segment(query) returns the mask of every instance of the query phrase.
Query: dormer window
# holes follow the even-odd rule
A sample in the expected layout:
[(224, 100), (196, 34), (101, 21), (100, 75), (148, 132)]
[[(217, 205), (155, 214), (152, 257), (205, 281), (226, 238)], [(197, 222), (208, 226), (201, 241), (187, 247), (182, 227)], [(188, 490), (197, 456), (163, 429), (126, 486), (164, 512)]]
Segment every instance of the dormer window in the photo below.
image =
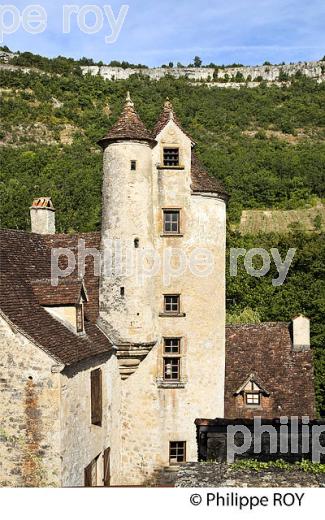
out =
[(177, 147), (169, 147), (163, 149), (163, 165), (166, 167), (174, 167), (179, 166), (179, 148)]
[(257, 378), (255, 374), (250, 374), (250, 375), (237, 390), (234, 395), (238, 396), (242, 395), (243, 403), (247, 407), (260, 407), (262, 404), (262, 396), (267, 397), (271, 394), (263, 387), (261, 383)]

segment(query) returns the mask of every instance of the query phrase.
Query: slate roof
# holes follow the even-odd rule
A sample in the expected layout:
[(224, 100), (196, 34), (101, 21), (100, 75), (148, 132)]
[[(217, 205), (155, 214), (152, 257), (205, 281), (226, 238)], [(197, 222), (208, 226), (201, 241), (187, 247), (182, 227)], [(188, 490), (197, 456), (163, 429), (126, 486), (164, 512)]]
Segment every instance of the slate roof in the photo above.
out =
[(107, 142), (122, 140), (136, 140), (154, 142), (154, 139), (151, 134), (146, 128), (136, 111), (128, 93), (123, 110), (119, 118), (109, 131), (108, 134), (98, 141), (97, 143), (104, 147)]
[(262, 414), (270, 418), (285, 415), (306, 415), (315, 416), (315, 410), (313, 378), (313, 359), (311, 350), (303, 352), (294, 352), (292, 347), (291, 324), (283, 322), (265, 322), (260, 324), (226, 325), (226, 363), (225, 386), (225, 417), (230, 418), (241, 417), (241, 411), (236, 406), (235, 394), (237, 390), (247, 379), (249, 375), (253, 373), (257, 383), (261, 381), (263, 385), (270, 393), (270, 408)]
[(89, 300), (85, 305), (85, 335), (77, 335), (51, 316), (39, 303), (33, 289), (37, 280), (50, 278), (51, 247), (63, 247), (76, 246), (79, 238), (84, 238), (87, 247), (99, 246), (99, 234), (91, 233), (71, 237), (67, 235), (40, 235), (22, 231), (2, 230), (0, 236), (1, 255), (0, 260), (1, 271), (0, 284), (0, 309), (13, 325), (57, 361), (67, 365), (101, 354), (107, 353), (112, 350), (112, 345), (95, 323), (95, 317), (98, 313), (98, 280), (90, 273), (92, 265), (91, 256), (87, 261), (85, 280), (85, 284), (87, 288), (87, 279), (91, 278), (87, 292)]

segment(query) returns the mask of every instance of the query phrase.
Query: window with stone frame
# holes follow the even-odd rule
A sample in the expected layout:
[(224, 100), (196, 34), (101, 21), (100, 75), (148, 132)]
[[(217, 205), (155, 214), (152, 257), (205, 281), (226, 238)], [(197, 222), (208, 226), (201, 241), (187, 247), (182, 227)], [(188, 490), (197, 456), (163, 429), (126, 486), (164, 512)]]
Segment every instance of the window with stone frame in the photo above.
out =
[(180, 295), (178, 294), (167, 294), (169, 295), (164, 295), (164, 313), (167, 314), (175, 315), (180, 314)]
[(164, 147), (163, 152), (163, 165), (166, 167), (175, 167), (179, 166), (179, 148), (177, 147)]
[(166, 381), (180, 381), (181, 375), (181, 338), (164, 338), (163, 353), (163, 379)]
[(164, 209), (163, 212), (163, 233), (166, 234), (179, 234), (180, 232), (180, 210), (178, 209)]
[(170, 464), (186, 462), (186, 442), (184, 441), (170, 441), (169, 444), (169, 460)]

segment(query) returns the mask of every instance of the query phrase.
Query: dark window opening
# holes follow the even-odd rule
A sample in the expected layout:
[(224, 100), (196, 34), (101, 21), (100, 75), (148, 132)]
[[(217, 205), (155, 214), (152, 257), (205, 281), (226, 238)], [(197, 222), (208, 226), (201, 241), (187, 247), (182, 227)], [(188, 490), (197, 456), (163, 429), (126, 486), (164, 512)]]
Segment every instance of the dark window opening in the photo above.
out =
[(185, 462), (186, 460), (186, 442), (184, 441), (171, 441), (169, 444), (169, 461), (170, 463), (174, 463)]
[(131, 170), (132, 171), (136, 171), (137, 163), (137, 161), (135, 160), (131, 160), (131, 166), (130, 164)]
[(77, 304), (76, 307), (76, 328), (77, 332), (83, 332), (84, 330), (84, 324), (83, 305), (81, 304)]
[(163, 153), (163, 162), (164, 166), (170, 167), (179, 166), (179, 148), (174, 147), (172, 148), (164, 148)]
[(164, 210), (163, 221), (164, 229), (164, 233), (169, 234), (179, 234), (180, 232), (180, 211), (178, 210)]
[(134, 241), (134, 246), (135, 248), (139, 248), (139, 238), (135, 238)]
[(180, 295), (164, 295), (164, 312), (166, 313), (175, 314), (179, 314), (180, 312)]
[(255, 393), (246, 392), (245, 395), (245, 400), (247, 405), (260, 405), (260, 393), (258, 392), (253, 392)]
[(91, 423), (98, 426), (102, 426), (102, 373), (101, 369), (97, 369), (92, 371), (91, 372)]
[(125, 288), (124, 287), (120, 287), (120, 295), (123, 296), (125, 295)]
[(165, 338), (164, 341), (164, 352), (168, 354), (180, 354), (180, 338)]

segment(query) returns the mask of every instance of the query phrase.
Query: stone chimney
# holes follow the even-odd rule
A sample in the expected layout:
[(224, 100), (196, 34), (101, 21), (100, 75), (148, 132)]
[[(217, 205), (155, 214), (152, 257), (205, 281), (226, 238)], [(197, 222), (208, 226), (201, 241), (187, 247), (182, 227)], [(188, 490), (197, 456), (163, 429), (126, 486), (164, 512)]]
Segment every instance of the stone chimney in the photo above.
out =
[(32, 206), (30, 207), (31, 225), (31, 230), (33, 233), (44, 234), (55, 234), (55, 210), (52, 202), (50, 197), (40, 197), (33, 200)]
[(293, 350), (296, 352), (310, 350), (310, 320), (302, 315), (300, 315), (292, 319), (293, 337)]

